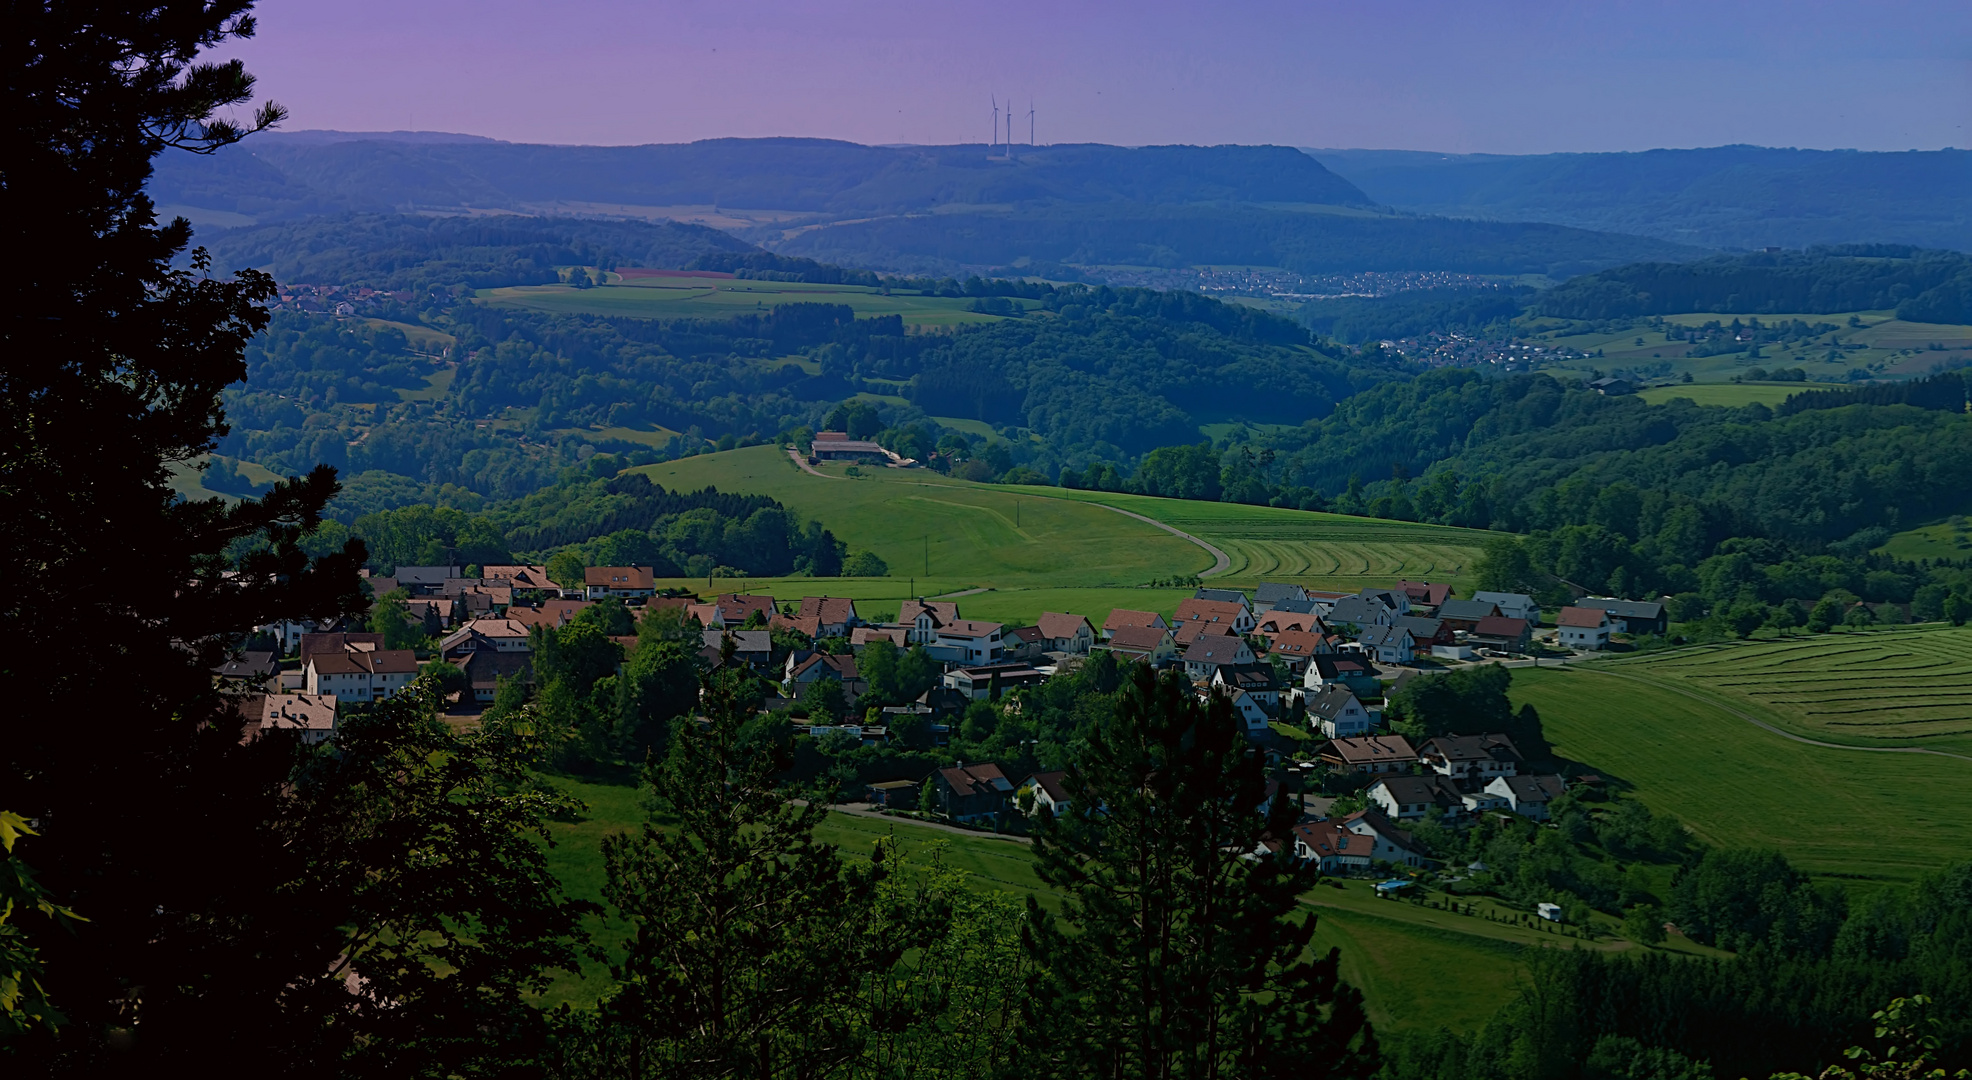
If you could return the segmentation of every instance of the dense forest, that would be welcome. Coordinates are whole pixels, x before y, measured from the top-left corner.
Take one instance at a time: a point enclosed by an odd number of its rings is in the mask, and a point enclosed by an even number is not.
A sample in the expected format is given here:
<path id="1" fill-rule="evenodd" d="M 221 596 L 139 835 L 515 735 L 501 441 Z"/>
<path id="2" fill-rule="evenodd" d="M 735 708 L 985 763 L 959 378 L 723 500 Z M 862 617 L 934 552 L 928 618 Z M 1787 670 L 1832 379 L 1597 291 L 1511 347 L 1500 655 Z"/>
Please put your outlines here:
<path id="1" fill-rule="evenodd" d="M 1302 305 L 1298 316 L 1316 334 L 1352 345 L 1392 338 L 1420 337 L 1428 333 L 1464 332 L 1476 334 L 1491 326 L 1510 323 L 1525 312 L 1535 293 L 1531 288 L 1470 289 L 1436 288 L 1412 290 L 1385 297 L 1345 297 L 1311 300 Z"/>
<path id="2" fill-rule="evenodd" d="M 457 217 L 359 213 L 244 228 L 201 237 L 218 265 L 229 270 L 247 267 L 263 269 L 285 284 L 325 284 L 424 294 L 433 287 L 491 288 L 561 281 L 558 266 L 638 266 L 677 268 L 714 253 L 744 254 L 758 250 L 727 234 L 710 228 L 667 221 L 653 223 L 511 216 Z"/>
<path id="3" fill-rule="evenodd" d="M 1850 245 L 1806 250 L 1719 257 L 1684 263 L 1646 263 L 1603 271 L 1571 280 L 1540 295 L 1532 309 L 1542 315 L 1586 320 L 1704 312 L 1765 314 L 1842 312 L 1895 309 L 1898 318 L 1919 322 L 1958 323 L 1972 321 L 1972 258 L 1959 253 L 1889 245 Z"/>

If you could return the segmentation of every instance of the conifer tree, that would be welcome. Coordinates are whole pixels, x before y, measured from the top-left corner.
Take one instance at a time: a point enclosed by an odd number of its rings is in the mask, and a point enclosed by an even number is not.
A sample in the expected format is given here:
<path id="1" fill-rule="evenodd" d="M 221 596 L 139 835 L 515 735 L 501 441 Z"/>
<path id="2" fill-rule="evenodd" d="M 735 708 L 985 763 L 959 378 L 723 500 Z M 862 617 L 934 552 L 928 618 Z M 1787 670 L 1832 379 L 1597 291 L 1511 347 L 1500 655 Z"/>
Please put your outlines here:
<path id="1" fill-rule="evenodd" d="M 1044 815 L 1034 843 L 1039 876 L 1066 896 L 1057 922 L 1031 900 L 1026 945 L 1046 974 L 1028 1003 L 1029 1040 L 1057 1076 L 1175 1078 L 1360 1077 L 1374 1069 L 1376 1051 L 1359 992 L 1338 978 L 1338 952 L 1306 957 L 1316 921 L 1311 913 L 1297 918 L 1298 896 L 1314 884 L 1317 873 L 1267 849 L 1267 841 L 1286 843 L 1299 811 L 1286 797 L 1271 797 L 1262 758 L 1247 742 L 1231 701 L 1217 694 L 1204 704 L 1176 672 L 1159 677 L 1140 665 L 1134 670 L 1114 712 L 1089 738 L 1087 751 L 1064 779 L 1073 810 L 1060 818 Z"/>

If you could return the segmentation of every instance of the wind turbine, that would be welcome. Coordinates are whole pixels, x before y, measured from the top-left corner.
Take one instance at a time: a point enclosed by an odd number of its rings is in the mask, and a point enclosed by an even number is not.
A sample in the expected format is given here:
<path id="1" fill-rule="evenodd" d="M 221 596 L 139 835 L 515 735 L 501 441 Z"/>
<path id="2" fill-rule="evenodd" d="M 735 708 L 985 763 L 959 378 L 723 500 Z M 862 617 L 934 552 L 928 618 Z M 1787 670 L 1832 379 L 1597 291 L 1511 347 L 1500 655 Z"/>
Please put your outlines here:
<path id="1" fill-rule="evenodd" d="M 996 149 L 998 145 L 999 127 L 999 111 L 996 96 L 991 97 L 993 107 L 993 132 L 992 148 Z"/>
<path id="2" fill-rule="evenodd" d="M 1035 114 L 1034 103 L 1030 97 L 1030 107 L 1028 115 L 1030 122 L 1030 147 L 1035 146 L 1034 133 L 1034 122 Z"/>

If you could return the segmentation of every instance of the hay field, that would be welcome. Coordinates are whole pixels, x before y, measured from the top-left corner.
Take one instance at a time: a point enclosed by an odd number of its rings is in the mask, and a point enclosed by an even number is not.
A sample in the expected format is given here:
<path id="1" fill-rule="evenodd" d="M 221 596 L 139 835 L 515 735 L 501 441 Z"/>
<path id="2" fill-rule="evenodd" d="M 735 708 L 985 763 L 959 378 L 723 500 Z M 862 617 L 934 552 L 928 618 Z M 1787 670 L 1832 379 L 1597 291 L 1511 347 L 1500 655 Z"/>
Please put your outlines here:
<path id="1" fill-rule="evenodd" d="M 1972 755 L 1972 629 L 1931 625 L 1916 628 L 1829 634 L 1708 646 L 1616 662 L 1613 669 L 1697 691 L 1802 736 L 1848 745 L 1924 747 Z"/>

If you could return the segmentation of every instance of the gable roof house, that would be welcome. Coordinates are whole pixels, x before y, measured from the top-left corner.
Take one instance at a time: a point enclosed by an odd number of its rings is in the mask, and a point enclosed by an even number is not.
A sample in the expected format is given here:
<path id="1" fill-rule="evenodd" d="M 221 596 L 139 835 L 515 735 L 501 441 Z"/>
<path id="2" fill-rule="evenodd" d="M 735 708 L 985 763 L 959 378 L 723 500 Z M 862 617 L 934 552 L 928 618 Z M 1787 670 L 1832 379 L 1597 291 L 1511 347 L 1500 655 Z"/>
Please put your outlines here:
<path id="1" fill-rule="evenodd" d="M 1353 626 L 1365 629 L 1370 627 L 1393 625 L 1399 614 L 1394 608 L 1377 597 L 1347 596 L 1336 601 L 1325 620 L 1333 626 Z"/>
<path id="2" fill-rule="evenodd" d="M 886 464 L 890 463 L 890 456 L 881 445 L 870 440 L 851 440 L 845 432 L 817 432 L 811 442 L 810 457 L 814 462 L 833 461 L 848 461 L 865 463 Z"/>
<path id="3" fill-rule="evenodd" d="M 1209 677 L 1211 686 L 1224 689 L 1228 693 L 1243 692 L 1254 696 L 1259 703 L 1271 713 L 1279 705 L 1280 689 L 1272 664 L 1262 662 L 1224 664 L 1215 668 Z"/>
<path id="4" fill-rule="evenodd" d="M 1416 867 L 1423 867 L 1428 857 L 1410 834 L 1378 810 L 1366 807 L 1341 819 L 1344 827 L 1357 834 L 1374 840 L 1372 861 L 1395 863 Z"/>
<path id="5" fill-rule="evenodd" d="M 1032 813 L 1039 813 L 1044 809 L 1056 816 L 1062 816 L 1072 808 L 1072 800 L 1062 783 L 1066 773 L 1059 771 L 1030 773 L 1021 783 L 1019 788 L 1030 790 L 1032 798 Z"/>
<path id="6" fill-rule="evenodd" d="M 1441 619 L 1411 615 L 1399 617 L 1395 625 L 1408 631 L 1412 637 L 1414 650 L 1427 650 L 1434 646 L 1456 644 L 1455 631 Z"/>
<path id="7" fill-rule="evenodd" d="M 259 651 L 249 650 L 242 652 L 238 658 L 229 659 L 211 670 L 219 682 L 251 686 L 263 686 L 279 671 L 278 657 L 271 651 Z"/>
<path id="8" fill-rule="evenodd" d="M 500 651 L 523 652 L 531 651 L 529 638 L 531 627 L 521 621 L 505 618 L 473 619 L 457 628 L 440 643 L 441 654 L 449 656 L 464 642 L 474 635 L 484 638 Z"/>
<path id="9" fill-rule="evenodd" d="M 1607 648 L 1612 627 L 1610 617 L 1605 610 L 1595 607 L 1564 606 L 1557 616 L 1557 638 L 1562 647 L 1595 651 Z"/>
<path id="10" fill-rule="evenodd" d="M 336 652 L 320 651 L 309 654 L 303 661 L 303 692 L 313 695 L 331 694 L 342 700 L 364 702 L 387 699 L 408 687 L 417 675 L 418 663 L 412 650 L 350 650 Z"/>
<path id="11" fill-rule="evenodd" d="M 1497 604 L 1483 600 L 1453 600 L 1446 601 L 1439 606 L 1434 617 L 1454 631 L 1472 631 L 1482 619 L 1499 616 L 1501 612 Z"/>
<path id="12" fill-rule="evenodd" d="M 536 591 L 559 597 L 564 590 L 548 576 L 546 566 L 520 564 L 484 565 L 481 570 L 483 580 L 489 582 L 505 582 L 512 591 Z"/>
<path id="13" fill-rule="evenodd" d="M 1196 682 L 1209 680 L 1219 666 L 1231 664 L 1253 664 L 1256 658 L 1243 638 L 1215 635 L 1198 636 L 1187 648 L 1183 656 L 1187 677 Z"/>
<path id="14" fill-rule="evenodd" d="M 1118 608 L 1111 611 L 1101 629 L 1101 635 L 1104 640 L 1109 639 L 1116 630 L 1126 627 L 1143 628 L 1167 629 L 1172 625 L 1157 613 Z"/>
<path id="15" fill-rule="evenodd" d="M 1291 675 L 1298 676 L 1302 675 L 1311 658 L 1318 655 L 1333 653 L 1333 645 L 1325 636 L 1299 631 L 1283 631 L 1272 635 L 1268 640 L 1268 657 L 1281 659 L 1286 665 Z"/>
<path id="16" fill-rule="evenodd" d="M 1009 660 L 1033 661 L 1043 656 L 1046 651 L 1047 639 L 1039 626 L 1025 626 L 1004 629 L 1002 635 L 1002 656 Z"/>
<path id="17" fill-rule="evenodd" d="M 852 650 L 859 654 L 870 644 L 880 640 L 887 640 L 899 649 L 907 649 L 910 645 L 908 628 L 900 626 L 860 626 L 851 631 L 850 640 Z"/>
<path id="18" fill-rule="evenodd" d="M 595 605 L 592 601 L 573 599 L 548 599 L 539 608 L 519 607 L 509 607 L 504 618 L 529 626 L 539 625 L 551 628 L 556 628 L 566 625 L 584 610 Z"/>
<path id="19" fill-rule="evenodd" d="M 778 613 L 773 596 L 752 594 L 719 594 L 710 602 L 688 605 L 685 610 L 687 618 L 695 618 L 706 628 L 742 627 L 756 611 L 769 625 Z"/>
<path id="20" fill-rule="evenodd" d="M 1453 591 L 1450 585 L 1425 582 L 1414 582 L 1401 579 L 1395 588 L 1406 595 L 1414 608 L 1427 608 L 1434 609 L 1452 597 Z"/>
<path id="21" fill-rule="evenodd" d="M 1320 750 L 1319 759 L 1337 773 L 1378 775 L 1410 772 L 1418 759 L 1418 753 L 1402 735 L 1367 735 L 1333 739 Z"/>
<path id="22" fill-rule="evenodd" d="M 1521 653 L 1526 651 L 1531 641 L 1532 626 L 1526 620 L 1501 616 L 1494 616 L 1481 620 L 1468 634 L 1468 644 L 1493 648 L 1511 653 Z"/>
<path id="23" fill-rule="evenodd" d="M 1313 598 L 1313 594 L 1305 591 L 1301 599 L 1287 599 L 1276 602 L 1269 610 L 1271 614 L 1321 614 L 1332 607 L 1333 600 L 1319 601 Z"/>
<path id="24" fill-rule="evenodd" d="M 1414 659 L 1414 643 L 1410 630 L 1396 626 L 1372 626 L 1363 629 L 1357 640 L 1376 661 L 1389 664 L 1410 664 Z"/>
<path id="25" fill-rule="evenodd" d="M 1325 632 L 1326 628 L 1320 616 L 1311 612 L 1299 613 L 1289 613 L 1276 610 L 1257 617 L 1256 631 L 1261 635 L 1270 636 L 1282 633 L 1295 632 L 1318 634 Z"/>
<path id="26" fill-rule="evenodd" d="M 453 643 L 441 654 L 465 675 L 468 686 L 463 696 L 476 702 L 489 703 L 494 700 L 502 680 L 531 679 L 531 651 L 505 649 L 491 639 L 469 630 L 463 638 L 446 640 Z"/>
<path id="27" fill-rule="evenodd" d="M 1366 872 L 1372 868 L 1375 838 L 1360 835 L 1346 828 L 1343 823 L 1331 819 L 1294 826 L 1293 832 L 1293 854 L 1300 862 L 1317 864 L 1317 869 L 1324 874 L 1355 872 Z"/>
<path id="28" fill-rule="evenodd" d="M 1118 654 L 1143 660 L 1155 668 L 1160 668 L 1174 661 L 1178 655 L 1173 633 L 1168 628 L 1125 626 L 1115 629 L 1100 647 Z"/>
<path id="29" fill-rule="evenodd" d="M 1255 695 L 1244 690 L 1234 690 L 1230 695 L 1230 700 L 1234 709 L 1240 716 L 1249 735 L 1256 735 L 1271 731 L 1270 725 L 1276 711 Z"/>
<path id="30" fill-rule="evenodd" d="M 786 665 L 784 682 L 791 696 L 798 697 L 802 688 L 824 679 L 834 679 L 842 684 L 845 705 L 853 707 L 857 698 L 867 691 L 867 682 L 860 676 L 855 658 L 812 652 L 802 652 L 789 655 Z"/>
<path id="31" fill-rule="evenodd" d="M 1037 621 L 1036 625 L 1046 640 L 1045 648 L 1049 651 L 1074 654 L 1086 654 L 1094 644 L 1095 634 L 1087 619 L 1080 615 L 1049 612 L 1043 612 Z"/>
<path id="32" fill-rule="evenodd" d="M 942 685 L 966 695 L 969 700 L 991 700 L 995 694 L 1002 694 L 1019 688 L 1039 685 L 1047 680 L 1047 674 L 1025 663 L 995 663 L 985 665 L 956 667 L 944 673 L 941 679 Z"/>
<path id="33" fill-rule="evenodd" d="M 928 645 L 936 641 L 938 627 L 960 620 L 958 605 L 953 602 L 927 601 L 919 598 L 904 601 L 901 606 L 896 625 L 907 627 L 907 639 L 910 644 L 921 644 Z"/>
<path id="34" fill-rule="evenodd" d="M 862 624 L 852 599 L 829 597 L 802 597 L 796 617 L 804 620 L 815 619 L 818 629 L 812 633 L 819 637 L 846 637 L 853 628 Z"/>
<path id="35" fill-rule="evenodd" d="M 1273 610 L 1282 601 L 1305 601 L 1308 593 L 1303 586 L 1292 584 L 1262 582 L 1257 585 L 1253 598 L 1253 608 L 1256 614 Z"/>
<path id="36" fill-rule="evenodd" d="M 1365 792 L 1365 798 L 1388 818 L 1398 821 L 1424 819 L 1434 806 L 1450 818 L 1464 815 L 1465 805 L 1458 788 L 1447 778 L 1431 772 L 1423 775 L 1389 775 L 1377 778 Z"/>
<path id="37" fill-rule="evenodd" d="M 1477 735 L 1456 735 L 1440 736 L 1427 740 L 1418 752 L 1418 761 L 1428 770 L 1455 780 L 1474 782 L 1484 785 L 1497 776 L 1516 776 L 1523 759 L 1509 737 L 1501 732 Z"/>
<path id="38" fill-rule="evenodd" d="M 463 577 L 463 566 L 397 566 L 392 576 L 397 586 L 414 595 L 434 595 L 442 592 L 446 581 Z"/>
<path id="39" fill-rule="evenodd" d="M 584 571 L 584 594 L 586 599 L 597 600 L 607 597 L 630 598 L 649 597 L 655 594 L 654 567 L 586 567 Z"/>
<path id="40" fill-rule="evenodd" d="M 1545 821 L 1549 816 L 1549 803 L 1565 791 L 1565 781 L 1559 775 L 1497 776 L 1484 790 L 1502 798 L 1513 812 L 1537 821 Z"/>
<path id="41" fill-rule="evenodd" d="M 1245 604 L 1217 600 L 1193 598 L 1181 602 L 1175 614 L 1174 625 L 1181 630 L 1188 624 L 1206 625 L 1226 628 L 1225 632 L 1241 635 L 1251 631 L 1256 624 L 1255 618 Z"/>
<path id="42" fill-rule="evenodd" d="M 951 819 L 963 822 L 993 819 L 1009 811 L 1015 789 L 996 764 L 988 763 L 967 765 L 962 762 L 956 766 L 938 769 L 932 777 L 940 808 Z"/>
<path id="43" fill-rule="evenodd" d="M 699 654 L 710 662 L 717 663 L 723 654 L 724 640 L 729 635 L 735 644 L 734 660 L 758 670 L 763 670 L 770 664 L 772 649 L 771 632 L 767 630 L 730 630 L 706 629 L 701 631 L 702 647 Z"/>
<path id="44" fill-rule="evenodd" d="M 1310 726 L 1329 739 L 1353 737 L 1367 733 L 1371 725 L 1370 715 L 1353 693 L 1343 686 L 1332 683 L 1307 700 L 1307 712 Z"/>
<path id="45" fill-rule="evenodd" d="M 1381 684 L 1378 678 L 1379 671 L 1361 653 L 1335 653 L 1331 654 L 1318 654 L 1310 658 L 1303 673 L 1304 694 L 1320 691 L 1331 685 L 1340 685 L 1357 694 L 1374 697 L 1381 694 Z"/>
<path id="46" fill-rule="evenodd" d="M 1233 603 L 1251 612 L 1252 606 L 1246 594 L 1242 590 L 1220 589 L 1201 587 L 1195 590 L 1193 599 L 1221 603 Z"/>
<path id="47" fill-rule="evenodd" d="M 1398 616 L 1410 614 L 1410 600 L 1408 594 L 1400 589 L 1380 589 L 1366 586 L 1356 594 L 1364 599 L 1377 601 L 1389 608 Z"/>
<path id="48" fill-rule="evenodd" d="M 1474 592 L 1473 600 L 1493 603 L 1500 609 L 1500 613 L 1510 618 L 1524 619 L 1533 625 L 1538 625 L 1542 617 L 1542 612 L 1538 605 L 1531 597 L 1524 594 L 1487 591 Z"/>
<path id="49" fill-rule="evenodd" d="M 1668 628 L 1667 613 L 1663 603 L 1631 601 L 1602 597 L 1591 597 L 1575 601 L 1577 607 L 1602 609 L 1611 617 L 1613 629 L 1633 635 L 1666 633 Z"/>
<path id="50" fill-rule="evenodd" d="M 330 740 L 336 731 L 338 699 L 334 694 L 292 694 L 277 693 L 264 695 L 258 732 L 262 734 L 279 731 L 297 732 L 302 743 L 309 744 Z"/>

